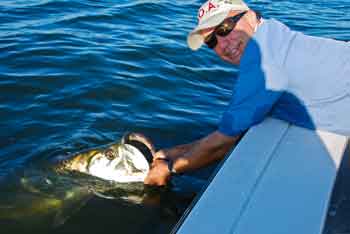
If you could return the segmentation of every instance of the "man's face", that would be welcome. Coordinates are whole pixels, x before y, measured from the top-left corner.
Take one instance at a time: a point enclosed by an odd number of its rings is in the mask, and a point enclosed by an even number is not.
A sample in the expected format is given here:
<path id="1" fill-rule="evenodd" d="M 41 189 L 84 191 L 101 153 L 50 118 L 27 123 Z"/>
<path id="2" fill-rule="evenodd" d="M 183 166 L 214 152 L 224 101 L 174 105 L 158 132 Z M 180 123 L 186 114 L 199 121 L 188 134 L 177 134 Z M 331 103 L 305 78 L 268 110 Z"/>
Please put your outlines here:
<path id="1" fill-rule="evenodd" d="M 248 42 L 252 35 L 254 31 L 249 23 L 245 17 L 242 17 L 237 23 L 233 30 L 227 35 L 223 36 L 215 35 L 217 39 L 217 44 L 213 49 L 220 58 L 232 64 L 239 65 L 241 57 Z M 204 29 L 201 33 L 205 38 L 213 32 L 215 28 Z M 234 16 L 241 12 L 233 12 L 228 16 Z"/>

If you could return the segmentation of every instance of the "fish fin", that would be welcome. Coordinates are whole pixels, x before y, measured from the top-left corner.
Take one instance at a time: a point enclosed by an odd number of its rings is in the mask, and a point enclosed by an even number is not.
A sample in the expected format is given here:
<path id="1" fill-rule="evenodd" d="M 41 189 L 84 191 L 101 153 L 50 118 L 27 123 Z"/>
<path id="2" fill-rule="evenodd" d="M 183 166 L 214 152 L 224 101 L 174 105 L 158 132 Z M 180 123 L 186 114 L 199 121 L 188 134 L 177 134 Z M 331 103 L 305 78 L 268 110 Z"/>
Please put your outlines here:
<path id="1" fill-rule="evenodd" d="M 53 223 L 53 227 L 56 228 L 64 224 L 67 220 L 81 209 L 93 196 L 94 195 L 89 188 L 83 187 L 78 187 L 80 188 L 76 188 L 73 190 L 67 191 L 65 196 L 63 200 L 63 205 L 62 209 L 57 212 L 54 218 Z"/>

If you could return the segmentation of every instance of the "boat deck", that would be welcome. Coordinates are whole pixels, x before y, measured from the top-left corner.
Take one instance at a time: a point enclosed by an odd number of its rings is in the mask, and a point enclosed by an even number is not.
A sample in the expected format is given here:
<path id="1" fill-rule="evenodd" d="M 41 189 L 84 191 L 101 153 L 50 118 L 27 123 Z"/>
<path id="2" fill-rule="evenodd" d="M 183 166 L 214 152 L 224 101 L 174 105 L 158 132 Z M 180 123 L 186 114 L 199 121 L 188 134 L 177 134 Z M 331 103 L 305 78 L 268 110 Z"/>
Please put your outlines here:
<path id="1" fill-rule="evenodd" d="M 215 233 L 226 234 L 259 234 L 263 233 L 270 234 L 321 234 L 323 229 L 334 182 L 349 138 L 343 136 L 321 131 L 313 131 L 291 125 L 283 121 L 270 118 L 250 129 L 240 142 L 227 158 L 206 189 L 190 210 L 186 214 L 174 232 L 178 234 L 211 234 Z"/>

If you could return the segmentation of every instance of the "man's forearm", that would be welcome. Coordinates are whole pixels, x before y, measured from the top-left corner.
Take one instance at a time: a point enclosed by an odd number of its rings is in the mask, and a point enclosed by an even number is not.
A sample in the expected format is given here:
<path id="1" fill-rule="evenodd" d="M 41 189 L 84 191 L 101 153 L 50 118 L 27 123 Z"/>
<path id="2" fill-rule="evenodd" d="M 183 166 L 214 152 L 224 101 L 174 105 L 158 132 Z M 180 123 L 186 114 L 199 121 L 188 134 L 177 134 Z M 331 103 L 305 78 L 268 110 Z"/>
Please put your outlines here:
<path id="1" fill-rule="evenodd" d="M 233 141 L 231 145 L 221 145 L 221 147 L 214 147 L 210 145 L 206 145 L 206 142 L 201 141 L 194 145 L 194 147 L 185 154 L 183 156 L 179 157 L 175 160 L 173 164 L 173 168 L 178 172 L 183 172 L 197 169 L 208 165 L 219 160 L 223 159 L 224 157 L 234 145 Z"/>
<path id="2" fill-rule="evenodd" d="M 200 168 L 218 160 L 222 159 L 237 142 L 240 136 L 231 137 L 223 134 L 217 131 L 216 131 L 195 142 L 183 145 L 176 146 L 172 148 L 160 150 L 156 152 L 149 172 L 144 181 L 145 184 L 161 186 L 165 185 L 170 178 L 172 170 L 173 169 L 177 172 L 180 173 Z M 165 160 L 161 160 L 160 158 L 166 158 L 171 160 L 172 162 Z M 171 164 L 171 162 L 173 167 L 172 169 L 170 168 Z"/>
<path id="3" fill-rule="evenodd" d="M 191 170 L 197 169 L 201 167 L 209 165 L 209 164 L 222 159 L 237 142 L 240 136 L 234 137 L 227 137 L 215 132 L 206 137 L 194 142 L 189 144 L 181 145 L 163 151 L 156 154 L 165 156 L 173 161 L 173 168 L 178 172 L 185 172 Z"/>
<path id="4" fill-rule="evenodd" d="M 173 161 L 174 161 L 178 158 L 185 155 L 195 147 L 195 145 L 199 143 L 199 141 L 198 140 L 191 143 L 179 145 L 172 147 L 173 148 L 159 150 L 156 154 L 156 157 L 165 157 Z"/>

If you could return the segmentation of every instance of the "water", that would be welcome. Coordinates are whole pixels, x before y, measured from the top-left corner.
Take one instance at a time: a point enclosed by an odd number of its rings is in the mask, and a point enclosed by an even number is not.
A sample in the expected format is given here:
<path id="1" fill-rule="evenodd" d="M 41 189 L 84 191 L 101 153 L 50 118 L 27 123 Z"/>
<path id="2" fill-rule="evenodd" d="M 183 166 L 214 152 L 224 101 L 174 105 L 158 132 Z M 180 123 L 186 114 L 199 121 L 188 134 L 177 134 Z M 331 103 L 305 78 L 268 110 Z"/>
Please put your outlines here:
<path id="1" fill-rule="evenodd" d="M 164 0 L 154 1 L 38 0 L 2 0 L 0 6 L 0 173 L 0 178 L 39 160 L 49 159 L 88 148 L 109 143 L 119 138 L 127 131 L 140 131 L 153 139 L 157 148 L 166 147 L 200 138 L 214 130 L 229 99 L 237 70 L 221 61 L 207 48 L 195 53 L 188 49 L 186 43 L 186 35 L 196 24 L 196 11 L 202 1 L 174 1 Z M 264 0 L 246 1 L 253 8 L 261 11 L 266 18 L 277 18 L 292 28 L 308 34 L 350 41 L 350 3 L 346 0 L 308 0 L 280 1 Z M 117 230 L 121 233 L 167 233 L 178 219 L 163 214 L 157 209 L 113 203 L 95 197 L 79 214 L 71 219 L 69 228 L 64 228 L 64 233 L 74 233 L 74 229 L 84 224 L 89 233 L 98 233 L 102 226 L 106 230 Z M 343 233 L 350 231 L 350 226 L 343 223 L 335 227 Z M 340 187 L 337 191 L 346 201 L 350 195 Z M 350 216 L 350 212 L 336 212 L 345 214 L 336 220 L 345 220 Z"/>

